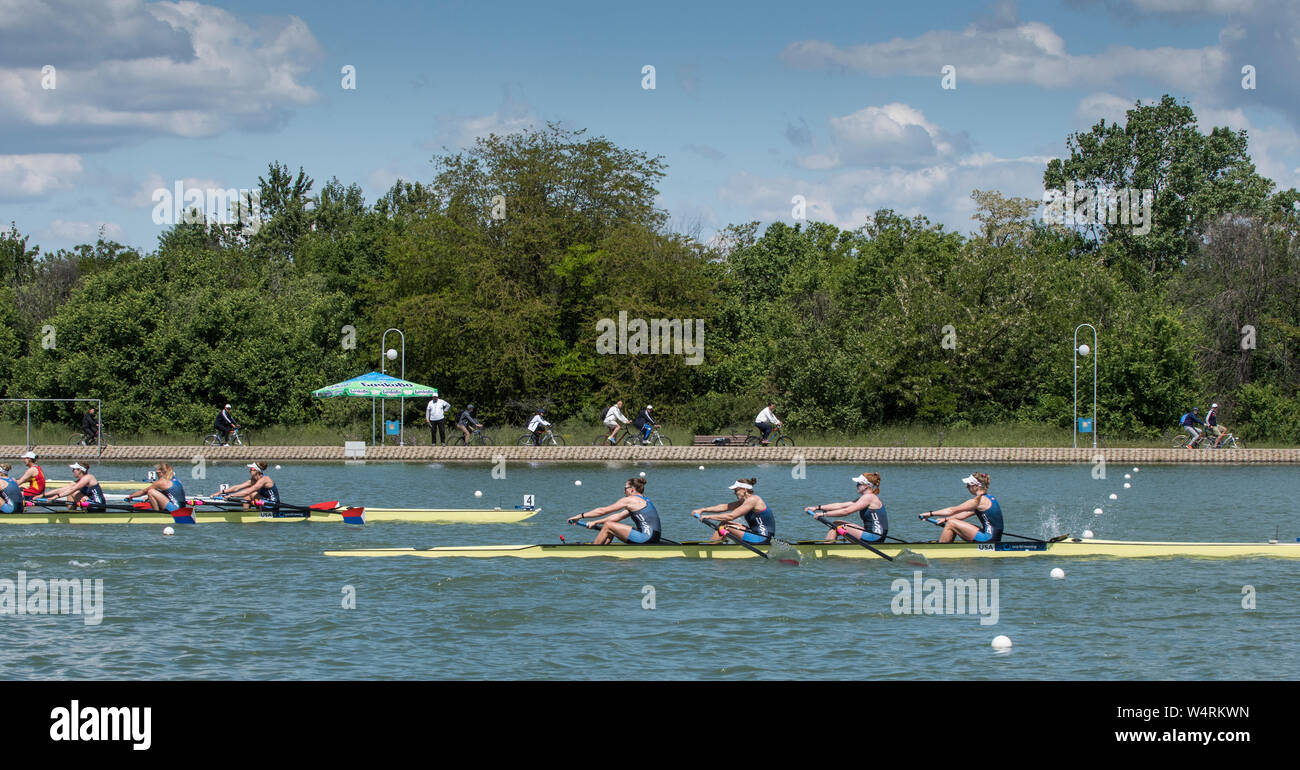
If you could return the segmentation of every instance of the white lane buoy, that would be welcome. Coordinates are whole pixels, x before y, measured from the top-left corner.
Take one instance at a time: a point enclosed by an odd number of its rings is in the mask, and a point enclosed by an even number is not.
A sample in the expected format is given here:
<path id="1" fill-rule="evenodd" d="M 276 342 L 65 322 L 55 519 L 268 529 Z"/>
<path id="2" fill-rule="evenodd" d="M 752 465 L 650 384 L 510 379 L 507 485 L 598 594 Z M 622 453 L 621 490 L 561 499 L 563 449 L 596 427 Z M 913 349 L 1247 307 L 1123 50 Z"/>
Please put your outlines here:
<path id="1" fill-rule="evenodd" d="M 1131 474 L 1125 474 L 1124 477 L 1125 480 L 1128 480 L 1132 478 Z"/>
<path id="2" fill-rule="evenodd" d="M 1006 650 L 1012 648 L 1012 640 L 1007 636 L 1003 635 L 999 635 L 992 640 L 991 644 L 994 649 L 999 650 Z"/>
<path id="3" fill-rule="evenodd" d="M 1132 471 L 1135 473 L 1139 472 L 1139 468 L 1137 467 L 1133 467 Z"/>
<path id="4" fill-rule="evenodd" d="M 1082 534 L 1082 537 L 1086 539 L 1091 539 L 1094 537 L 1094 533 L 1091 530 L 1085 529 Z"/>
<path id="5" fill-rule="evenodd" d="M 705 466 L 701 465 L 700 467 L 699 465 L 699 470 L 704 470 L 705 468 Z"/>
<path id="6" fill-rule="evenodd" d="M 1123 488 L 1127 489 L 1131 488 L 1131 483 L 1127 482 L 1123 483 Z"/>
<path id="7" fill-rule="evenodd" d="M 175 534 L 172 526 L 166 526 L 163 531 L 163 536 L 172 536 Z"/>
<path id="8" fill-rule="evenodd" d="M 483 494 L 481 490 L 476 490 L 474 494 L 475 498 L 480 498 L 484 495 Z"/>
<path id="9" fill-rule="evenodd" d="M 646 475 L 644 471 L 643 471 L 639 473 L 640 478 L 641 477 L 645 477 Z"/>
<path id="10" fill-rule="evenodd" d="M 1103 513 L 1103 509 L 1099 507 L 1098 507 L 1093 510 L 1094 515 L 1102 515 Z"/>
<path id="11" fill-rule="evenodd" d="M 1058 567 L 1052 569 L 1050 573 L 1050 577 L 1054 579 L 1064 579 L 1065 573 L 1063 569 Z"/>
<path id="12" fill-rule="evenodd" d="M 575 480 L 574 485 L 576 486 L 580 486 L 582 485 L 582 481 L 580 480 Z"/>
<path id="13" fill-rule="evenodd" d="M 277 470 L 281 469 L 282 466 L 278 464 L 276 465 L 275 466 L 276 471 Z"/>
<path id="14" fill-rule="evenodd" d="M 1116 500 L 1118 499 L 1118 495 L 1114 493 L 1113 493 L 1109 495 L 1109 499 L 1112 500 Z"/>

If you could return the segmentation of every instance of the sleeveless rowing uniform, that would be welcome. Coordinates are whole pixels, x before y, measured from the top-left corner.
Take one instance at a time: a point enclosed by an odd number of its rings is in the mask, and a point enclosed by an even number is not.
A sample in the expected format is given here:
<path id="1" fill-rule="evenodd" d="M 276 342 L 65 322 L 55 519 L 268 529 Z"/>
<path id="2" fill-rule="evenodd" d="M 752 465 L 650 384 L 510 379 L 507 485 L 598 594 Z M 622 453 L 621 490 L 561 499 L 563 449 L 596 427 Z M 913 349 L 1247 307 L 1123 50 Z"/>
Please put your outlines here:
<path id="1" fill-rule="evenodd" d="M 173 475 L 170 488 L 164 492 L 167 499 L 165 510 L 170 511 L 175 511 L 186 506 L 186 498 L 182 484 Z"/>
<path id="2" fill-rule="evenodd" d="M 867 542 L 880 542 L 884 540 L 887 533 L 888 525 L 887 514 L 884 505 L 877 509 L 864 509 L 859 512 L 865 531 L 860 539 Z"/>
<path id="3" fill-rule="evenodd" d="M 762 511 L 746 513 L 744 517 L 748 531 L 743 534 L 742 540 L 749 543 L 765 544 L 770 543 L 775 534 L 775 517 L 767 506 Z"/>
<path id="4" fill-rule="evenodd" d="M 23 495 L 21 489 L 15 480 L 9 477 L 5 477 L 4 479 L 0 479 L 0 492 L 3 496 L 3 502 L 0 506 L 0 513 L 7 513 L 22 512 L 24 503 Z"/>
<path id="5" fill-rule="evenodd" d="M 28 497 L 36 497 L 41 495 L 45 492 L 46 486 L 46 479 L 42 468 L 38 465 L 31 466 L 36 470 L 36 475 L 26 481 L 26 487 L 22 490 L 22 494 Z"/>
<path id="6" fill-rule="evenodd" d="M 106 512 L 106 500 L 101 486 L 98 482 L 82 490 L 84 495 L 84 499 L 88 504 L 85 510 L 92 512 Z"/>
<path id="7" fill-rule="evenodd" d="M 631 512 L 629 517 L 632 528 L 629 534 L 628 542 L 638 544 L 651 544 L 659 542 L 661 534 L 661 523 L 657 510 L 651 501 L 643 495 L 636 495 L 645 501 L 646 505 L 640 510 Z"/>
<path id="8" fill-rule="evenodd" d="M 264 502 L 262 507 L 277 511 L 281 502 L 277 486 L 273 483 L 271 486 L 260 491 L 260 499 Z"/>
<path id="9" fill-rule="evenodd" d="M 976 534 L 974 542 L 999 542 L 1003 531 L 1003 518 L 999 503 L 993 496 L 985 495 L 991 504 L 987 510 L 981 511 L 976 511 L 981 523 L 981 530 Z"/>

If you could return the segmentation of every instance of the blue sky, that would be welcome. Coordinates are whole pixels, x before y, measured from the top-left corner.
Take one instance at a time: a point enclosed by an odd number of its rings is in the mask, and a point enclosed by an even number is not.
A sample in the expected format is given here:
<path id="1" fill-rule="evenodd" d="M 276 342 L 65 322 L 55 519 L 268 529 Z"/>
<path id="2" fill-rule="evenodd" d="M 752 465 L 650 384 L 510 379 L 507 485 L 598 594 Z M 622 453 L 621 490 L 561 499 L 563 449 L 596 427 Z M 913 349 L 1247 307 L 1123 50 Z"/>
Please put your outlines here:
<path id="1" fill-rule="evenodd" d="M 1169 93 L 1190 103 L 1208 124 L 1248 130 L 1257 167 L 1284 188 L 1300 185 L 1300 87 L 1292 83 L 1300 37 L 1300 9 L 1280 0 L 1079 0 L 981 3 L 745 2 L 566 3 L 142 2 L 93 3 L 0 0 L 0 213 L 47 251 L 93 240 L 101 227 L 109 238 L 151 250 L 162 227 L 152 222 L 154 189 L 188 187 L 253 188 L 271 160 L 304 167 L 320 186 L 330 177 L 361 184 L 371 201 L 398 179 L 429 179 L 433 154 L 467 147 L 476 136 L 557 121 L 664 158 L 670 168 L 659 189 L 675 226 L 709 237 L 731 222 L 790 220 L 792 196 L 806 197 L 809 217 L 857 228 L 879 207 L 927 216 L 959 231 L 969 231 L 972 188 L 1040 198 L 1043 163 L 1064 152 L 1066 136 L 1103 118 L 1120 119 L 1126 105 Z M 941 89 L 941 66 L 956 67 L 957 89 Z M 1241 88 L 1243 65 L 1257 68 L 1257 89 Z M 356 67 L 356 90 L 340 88 L 344 65 Z M 55 67 L 55 89 L 42 88 L 42 66 Z M 645 65 L 655 66 L 655 90 L 641 88 Z"/>

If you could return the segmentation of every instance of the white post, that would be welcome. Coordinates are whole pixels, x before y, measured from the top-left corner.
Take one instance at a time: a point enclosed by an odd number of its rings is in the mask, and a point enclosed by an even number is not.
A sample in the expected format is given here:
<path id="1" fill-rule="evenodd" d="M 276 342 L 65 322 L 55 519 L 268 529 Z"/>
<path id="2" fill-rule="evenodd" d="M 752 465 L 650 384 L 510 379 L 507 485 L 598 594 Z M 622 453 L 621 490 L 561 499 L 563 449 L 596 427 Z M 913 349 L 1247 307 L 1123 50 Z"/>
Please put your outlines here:
<path id="1" fill-rule="evenodd" d="M 1078 356 L 1091 354 L 1094 366 L 1093 385 L 1092 435 L 1093 439 L 1093 448 L 1097 448 L 1097 401 L 1098 373 L 1097 362 L 1098 355 L 1097 346 L 1097 330 L 1090 324 L 1084 323 L 1079 325 L 1074 329 L 1073 346 L 1073 416 L 1072 420 L 1073 446 L 1077 449 L 1078 419 L 1077 389 L 1078 369 Z M 1078 341 L 1078 331 L 1085 326 L 1093 332 L 1093 343 L 1091 351 L 1081 348 Z"/>

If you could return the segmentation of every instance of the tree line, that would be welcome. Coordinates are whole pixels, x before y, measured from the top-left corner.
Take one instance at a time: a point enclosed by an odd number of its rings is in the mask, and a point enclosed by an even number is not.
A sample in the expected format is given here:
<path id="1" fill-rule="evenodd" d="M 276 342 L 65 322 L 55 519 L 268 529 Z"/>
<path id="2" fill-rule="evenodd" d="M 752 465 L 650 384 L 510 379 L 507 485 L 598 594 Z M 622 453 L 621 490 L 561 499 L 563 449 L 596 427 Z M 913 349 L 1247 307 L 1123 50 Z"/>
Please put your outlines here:
<path id="1" fill-rule="evenodd" d="M 376 368 L 380 333 L 390 326 L 405 331 L 407 378 L 437 387 L 457 405 L 475 402 L 489 422 L 518 422 L 537 407 L 594 421 L 613 400 L 654 404 L 662 419 L 705 433 L 747 423 L 769 399 L 791 426 L 851 432 L 903 421 L 966 426 L 1013 421 L 1070 425 L 1073 376 L 1072 335 L 1078 323 L 1092 323 L 1099 331 L 1099 421 L 1102 432 L 1149 436 L 1168 430 L 1189 407 L 1219 401 L 1239 436 L 1293 441 L 1300 433 L 1300 216 L 1295 189 L 1280 191 L 1250 163 L 1247 134 L 1217 127 L 1203 134 L 1190 107 L 1168 97 L 1066 138 L 1068 155 L 1046 166 L 1043 187 L 1150 190 L 1152 216 L 1148 231 L 1109 221 L 1047 222 L 1037 217 L 1042 202 L 974 190 L 976 229 L 968 236 L 884 209 L 854 231 L 819 222 L 731 225 L 707 242 L 673 230 L 655 200 L 664 160 L 559 125 L 481 139 L 467 151 L 439 155 L 428 181 L 401 181 L 371 204 L 357 186 L 332 179 L 320 186 L 304 171 L 276 162 L 259 181 L 261 224 L 189 221 L 170 226 L 147 254 L 107 240 L 43 255 L 14 224 L 0 238 L 0 381 L 9 397 L 100 397 L 116 430 L 203 431 L 222 402 L 231 401 L 249 425 L 351 422 L 362 408 L 311 399 L 311 390 Z M 601 322 L 622 312 L 639 319 L 702 319 L 703 360 L 692 366 L 680 355 L 601 355 L 596 344 Z M 1083 359 L 1080 392 L 1092 393 L 1092 365 Z M 48 405 L 40 417 L 70 420 L 71 409 Z"/>

